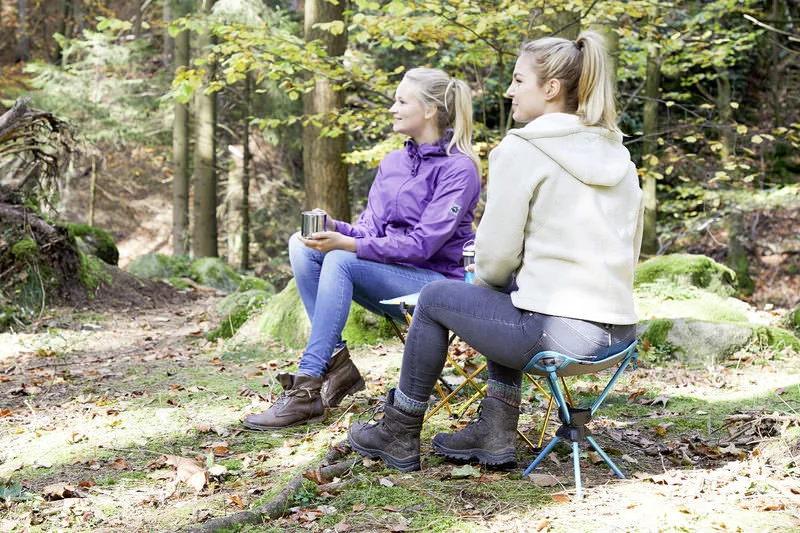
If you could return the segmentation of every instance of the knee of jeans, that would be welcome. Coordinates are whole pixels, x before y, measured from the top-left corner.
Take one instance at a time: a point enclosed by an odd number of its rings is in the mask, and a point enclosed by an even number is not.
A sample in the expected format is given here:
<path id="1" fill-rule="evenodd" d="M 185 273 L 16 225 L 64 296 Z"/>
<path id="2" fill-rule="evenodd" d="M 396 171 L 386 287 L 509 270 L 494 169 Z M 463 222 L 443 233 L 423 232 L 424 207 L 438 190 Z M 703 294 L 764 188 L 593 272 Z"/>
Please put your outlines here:
<path id="1" fill-rule="evenodd" d="M 357 259 L 356 253 L 344 250 L 331 250 L 325 254 L 324 263 L 325 267 L 347 270 L 349 265 Z"/>
<path id="2" fill-rule="evenodd" d="M 448 284 L 453 281 L 444 279 L 442 280 L 436 280 L 426 284 L 421 290 L 418 300 L 417 308 L 423 308 L 428 304 L 435 302 L 440 302 L 444 296 L 448 293 Z"/>

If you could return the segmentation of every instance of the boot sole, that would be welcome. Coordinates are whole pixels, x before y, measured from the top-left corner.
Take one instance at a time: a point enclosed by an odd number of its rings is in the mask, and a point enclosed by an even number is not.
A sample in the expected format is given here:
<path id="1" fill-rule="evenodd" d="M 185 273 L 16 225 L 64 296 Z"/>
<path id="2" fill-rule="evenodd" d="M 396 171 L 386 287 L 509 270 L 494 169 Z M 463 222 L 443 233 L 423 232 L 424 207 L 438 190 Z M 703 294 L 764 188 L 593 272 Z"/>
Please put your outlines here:
<path id="1" fill-rule="evenodd" d="M 258 431 L 272 431 L 292 427 L 320 422 L 322 422 L 325 418 L 324 414 L 320 416 L 302 420 L 282 426 L 268 426 L 251 423 L 244 421 L 242 423 L 246 428 Z"/>
<path id="2" fill-rule="evenodd" d="M 380 458 L 386 465 L 401 472 L 408 472 L 420 469 L 420 457 L 418 456 L 405 459 L 400 459 L 390 456 L 381 450 L 365 448 L 355 443 L 348 434 L 348 441 L 351 448 L 361 455 L 372 459 L 376 459 Z"/>
<path id="3" fill-rule="evenodd" d="M 340 403 L 344 397 L 354 394 L 366 388 L 364 379 L 361 376 L 358 381 L 346 391 L 336 397 L 333 397 L 330 402 L 325 404 L 329 408 L 337 407 Z M 323 403 L 325 403 L 324 400 L 323 398 Z"/>
<path id="4" fill-rule="evenodd" d="M 511 465 L 516 466 L 517 462 L 516 451 L 514 448 L 506 448 L 502 450 L 494 452 L 481 449 L 455 450 L 447 448 L 434 439 L 432 442 L 432 449 L 437 453 L 452 459 L 465 461 L 476 460 L 481 464 L 494 466 L 499 465 Z"/>

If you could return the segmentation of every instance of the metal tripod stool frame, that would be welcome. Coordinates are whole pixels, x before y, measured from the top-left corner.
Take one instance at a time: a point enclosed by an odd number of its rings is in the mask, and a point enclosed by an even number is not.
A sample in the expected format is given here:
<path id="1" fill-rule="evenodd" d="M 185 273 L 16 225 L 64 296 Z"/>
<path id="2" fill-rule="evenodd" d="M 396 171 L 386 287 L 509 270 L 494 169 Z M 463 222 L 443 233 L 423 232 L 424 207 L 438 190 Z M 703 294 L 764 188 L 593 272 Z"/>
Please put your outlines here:
<path id="1" fill-rule="evenodd" d="M 562 440 L 571 441 L 574 476 L 576 488 L 576 498 L 581 499 L 583 495 L 579 458 L 581 441 L 588 442 L 617 476 L 624 479 L 625 475 L 602 449 L 592 436 L 590 431 L 586 426 L 591 420 L 593 415 L 603 402 L 620 376 L 631 362 L 635 362 L 638 357 L 636 350 L 637 340 L 623 350 L 598 362 L 584 362 L 553 351 L 543 351 L 534 356 L 525 368 L 524 372 L 545 377 L 559 410 L 559 417 L 562 423 L 555 436 L 539 454 L 522 475 L 527 476 L 554 448 Z M 573 408 L 567 403 L 558 381 L 558 378 L 595 373 L 619 363 L 619 367 L 601 393 L 593 402 L 589 408 Z"/>

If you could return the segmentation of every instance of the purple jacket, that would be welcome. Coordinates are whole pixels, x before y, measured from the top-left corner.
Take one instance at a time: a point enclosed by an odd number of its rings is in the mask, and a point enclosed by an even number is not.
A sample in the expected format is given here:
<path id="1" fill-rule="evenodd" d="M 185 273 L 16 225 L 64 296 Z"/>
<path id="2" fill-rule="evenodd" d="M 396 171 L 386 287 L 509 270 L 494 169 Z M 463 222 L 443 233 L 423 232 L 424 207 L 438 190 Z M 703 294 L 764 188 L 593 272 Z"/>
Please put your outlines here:
<path id="1" fill-rule="evenodd" d="M 378 262 L 419 267 L 436 271 L 451 279 L 463 278 L 464 272 L 461 265 L 463 244 L 475 238 L 472 228 L 474 213 L 480 195 L 480 180 L 478 172 L 471 158 L 452 147 L 450 157 L 446 153 L 449 134 L 433 144 L 418 145 L 412 140 L 405 141 L 405 149 L 394 150 L 382 160 L 369 193 L 367 206 L 355 225 L 336 220 L 336 229 L 341 233 L 356 238 L 357 257 Z"/>

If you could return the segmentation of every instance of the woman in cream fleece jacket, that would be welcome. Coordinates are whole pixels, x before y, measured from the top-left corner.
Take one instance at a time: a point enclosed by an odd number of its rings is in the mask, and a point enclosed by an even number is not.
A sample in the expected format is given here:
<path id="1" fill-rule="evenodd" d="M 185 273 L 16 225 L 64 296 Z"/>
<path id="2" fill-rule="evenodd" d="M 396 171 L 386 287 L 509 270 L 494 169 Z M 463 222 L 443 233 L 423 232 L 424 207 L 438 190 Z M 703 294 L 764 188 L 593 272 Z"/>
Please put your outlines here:
<path id="1" fill-rule="evenodd" d="M 635 338 L 636 322 L 632 286 L 641 240 L 643 207 L 637 173 L 618 129 L 607 55 L 600 35 L 586 31 L 573 41 L 551 37 L 523 44 L 507 94 L 512 100 L 513 117 L 526 126 L 511 130 L 490 155 L 487 202 L 476 236 L 476 285 L 447 280 L 431 283 L 422 290 L 407 338 L 398 388 L 390 392 L 383 418 L 374 424 L 355 424 L 348 433 L 351 446 L 361 454 L 384 460 L 388 465 L 401 470 L 419 469 L 419 432 L 429 396 L 445 362 L 449 331 L 453 331 L 488 359 L 489 379 L 479 418 L 455 434 L 437 434 L 432 441 L 434 451 L 456 460 L 476 460 L 489 465 L 516 463 L 515 434 L 521 397 L 522 368 L 541 350 L 554 350 L 581 360 L 600 360 L 623 349 Z"/>

